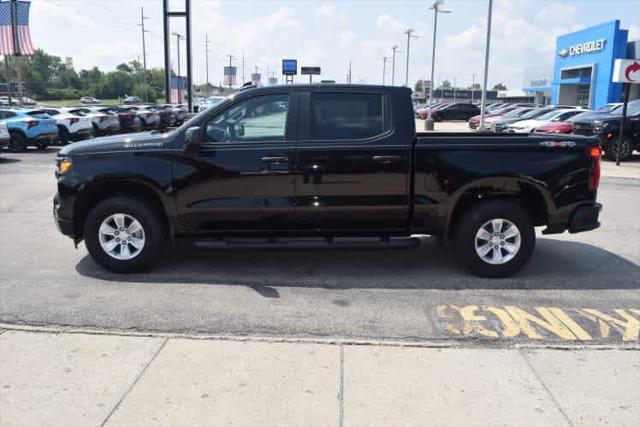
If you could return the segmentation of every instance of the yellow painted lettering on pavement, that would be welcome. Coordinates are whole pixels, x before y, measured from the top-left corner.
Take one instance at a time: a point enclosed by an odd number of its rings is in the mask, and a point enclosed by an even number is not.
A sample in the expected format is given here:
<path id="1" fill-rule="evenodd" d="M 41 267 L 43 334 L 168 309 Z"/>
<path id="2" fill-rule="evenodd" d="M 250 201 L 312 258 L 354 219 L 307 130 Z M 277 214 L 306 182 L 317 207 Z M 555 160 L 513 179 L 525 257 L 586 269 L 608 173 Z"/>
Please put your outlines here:
<path id="1" fill-rule="evenodd" d="M 498 335 L 495 331 L 487 329 L 481 325 L 481 322 L 486 322 L 487 318 L 476 313 L 480 308 L 474 304 L 469 306 L 461 307 L 452 306 L 452 308 L 459 310 L 460 314 L 464 321 L 463 332 L 464 335 L 468 335 L 472 333 L 476 333 L 491 338 L 498 338 Z"/>
<path id="2" fill-rule="evenodd" d="M 634 317 L 624 309 L 616 309 L 614 310 L 623 320 L 605 314 L 595 309 L 584 308 L 582 309 L 576 310 L 585 317 L 593 321 L 598 322 L 600 333 L 602 338 L 608 338 L 612 328 L 620 332 L 624 341 L 635 341 L 639 339 L 640 333 L 640 321 Z M 640 310 L 631 309 L 630 311 L 635 313 Z"/>
<path id="3" fill-rule="evenodd" d="M 439 317 L 445 319 L 452 320 L 452 316 L 447 313 L 449 308 L 449 305 L 437 305 L 436 312 Z M 462 333 L 460 329 L 450 323 L 446 323 L 443 328 L 454 335 L 461 335 Z"/>
<path id="4" fill-rule="evenodd" d="M 521 329 L 529 338 L 540 339 L 544 338 L 533 326 L 533 324 L 545 329 L 566 340 L 577 340 L 576 336 L 557 318 L 556 318 L 548 308 L 542 307 L 534 307 L 542 317 L 538 317 L 518 307 L 512 306 L 506 306 L 505 308 L 518 324 Z"/>
<path id="5" fill-rule="evenodd" d="M 588 333 L 577 323 L 562 309 L 553 307 L 548 307 L 549 311 L 565 325 L 579 340 L 583 340 L 587 341 L 592 339 L 591 335 Z"/>
<path id="6" fill-rule="evenodd" d="M 513 319 L 505 310 L 497 307 L 491 306 L 483 306 L 482 309 L 491 313 L 497 317 L 500 321 L 503 327 L 501 332 L 502 336 L 507 338 L 514 337 L 520 334 L 521 330 L 517 323 Z"/>

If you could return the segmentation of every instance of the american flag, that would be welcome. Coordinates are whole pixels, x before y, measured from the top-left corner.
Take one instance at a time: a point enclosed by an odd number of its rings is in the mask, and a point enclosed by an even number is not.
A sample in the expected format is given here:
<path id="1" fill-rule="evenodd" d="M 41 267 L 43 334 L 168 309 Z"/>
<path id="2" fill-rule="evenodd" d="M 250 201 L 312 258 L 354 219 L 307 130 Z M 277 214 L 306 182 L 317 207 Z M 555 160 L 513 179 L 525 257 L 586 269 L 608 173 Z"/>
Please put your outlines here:
<path id="1" fill-rule="evenodd" d="M 183 102 L 182 93 L 186 87 L 186 78 L 182 77 L 171 77 L 170 82 L 170 103 L 178 104 Z"/>
<path id="2" fill-rule="evenodd" d="M 7 1 L 0 1 L 0 54 L 5 55 L 12 55 L 17 54 L 30 55 L 34 55 L 34 49 L 30 34 L 29 19 L 30 2 L 26 1 L 20 1 L 16 2 L 16 24 L 15 41 L 12 24 L 12 11 L 11 2 Z"/>

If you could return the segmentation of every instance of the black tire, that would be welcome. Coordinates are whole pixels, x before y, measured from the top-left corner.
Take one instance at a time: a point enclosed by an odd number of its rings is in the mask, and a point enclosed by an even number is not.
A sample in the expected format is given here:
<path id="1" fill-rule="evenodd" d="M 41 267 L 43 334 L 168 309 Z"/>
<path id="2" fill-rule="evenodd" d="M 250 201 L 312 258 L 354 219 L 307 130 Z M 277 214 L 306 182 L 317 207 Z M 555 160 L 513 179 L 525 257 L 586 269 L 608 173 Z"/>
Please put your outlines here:
<path id="1" fill-rule="evenodd" d="M 47 143 L 41 142 L 36 142 L 35 146 L 36 146 L 37 149 L 43 151 L 47 149 L 48 145 Z"/>
<path id="2" fill-rule="evenodd" d="M 633 151 L 633 147 L 631 142 L 629 139 L 625 139 L 621 144 L 620 161 L 624 161 L 629 159 L 632 155 Z M 609 142 L 605 149 L 605 157 L 610 160 L 616 161 L 618 149 L 618 139 L 613 141 Z"/>
<path id="3" fill-rule="evenodd" d="M 166 226 L 160 215 L 153 208 L 153 204 L 144 201 L 133 197 L 119 196 L 102 201 L 91 210 L 86 219 L 84 226 L 84 238 L 87 249 L 94 260 L 105 269 L 118 273 L 132 273 L 146 270 L 156 262 L 161 254 L 166 241 Z M 101 246 L 98 234 L 102 222 L 110 216 L 119 213 L 123 213 L 132 217 L 139 221 L 144 231 L 145 241 L 144 246 L 136 256 L 128 260 L 119 260 L 109 255 Z"/>
<path id="4" fill-rule="evenodd" d="M 488 201 L 479 203 L 466 212 L 459 223 L 456 232 L 456 251 L 459 257 L 469 269 L 479 276 L 496 278 L 509 276 L 524 266 L 533 252 L 535 245 L 535 230 L 529 215 L 517 204 L 507 201 Z M 505 219 L 513 223 L 520 232 L 520 245 L 513 258 L 501 264 L 492 264 L 482 259 L 476 251 L 476 235 L 482 226 L 493 219 Z M 507 251 L 498 246 L 501 255 L 508 256 Z M 511 237 L 505 243 L 514 243 Z M 495 236 L 498 241 L 501 236 Z M 477 243 L 482 243 L 481 238 Z M 494 250 L 490 250 L 492 255 Z"/>
<path id="5" fill-rule="evenodd" d="M 10 140 L 9 149 L 14 152 L 23 152 L 27 149 L 28 143 L 26 137 L 22 134 L 18 132 L 11 132 L 10 136 Z"/>
<path id="6" fill-rule="evenodd" d="M 60 143 L 64 145 L 68 144 L 70 141 L 70 135 L 67 129 L 63 126 L 58 126 L 58 135 Z"/>

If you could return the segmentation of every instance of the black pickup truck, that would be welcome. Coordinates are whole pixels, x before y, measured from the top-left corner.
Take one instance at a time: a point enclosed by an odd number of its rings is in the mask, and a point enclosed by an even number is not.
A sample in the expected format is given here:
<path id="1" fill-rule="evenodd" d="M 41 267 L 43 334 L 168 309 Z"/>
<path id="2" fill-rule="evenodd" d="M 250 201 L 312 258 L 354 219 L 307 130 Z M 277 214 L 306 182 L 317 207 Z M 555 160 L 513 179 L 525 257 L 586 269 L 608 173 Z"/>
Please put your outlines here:
<path id="1" fill-rule="evenodd" d="M 467 266 L 480 276 L 503 277 L 523 267 L 535 247 L 535 226 L 546 226 L 544 233 L 580 232 L 597 228 L 600 205 L 595 202 L 600 173 L 600 151 L 596 138 L 460 133 L 416 133 L 409 88 L 322 84 L 318 85 L 292 85 L 244 89 L 194 117 L 176 130 L 99 138 L 63 147 L 56 160 L 58 191 L 54 201 L 54 214 L 59 230 L 79 243 L 83 238 L 92 257 L 105 268 L 118 272 L 137 272 L 161 260 L 162 251 L 178 238 L 188 238 L 198 248 L 217 248 L 233 245 L 260 247 L 307 244 L 359 247 L 404 247 L 416 244 L 415 235 L 436 235 L 455 240 L 457 253 Z"/>

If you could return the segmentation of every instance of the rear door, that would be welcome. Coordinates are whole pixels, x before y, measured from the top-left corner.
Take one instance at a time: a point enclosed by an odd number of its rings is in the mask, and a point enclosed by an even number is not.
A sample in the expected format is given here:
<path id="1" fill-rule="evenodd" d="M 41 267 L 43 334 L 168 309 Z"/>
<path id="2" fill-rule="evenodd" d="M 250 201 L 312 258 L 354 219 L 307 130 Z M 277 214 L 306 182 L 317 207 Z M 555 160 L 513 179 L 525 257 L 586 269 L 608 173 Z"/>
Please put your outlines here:
<path id="1" fill-rule="evenodd" d="M 410 153 L 412 141 L 404 139 L 395 130 L 391 96 L 373 89 L 356 92 L 327 88 L 301 94 L 301 112 L 297 153 L 297 202 L 296 217 L 301 226 L 328 233 L 345 231 L 364 232 L 368 230 L 405 230 L 408 226 Z"/>

